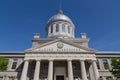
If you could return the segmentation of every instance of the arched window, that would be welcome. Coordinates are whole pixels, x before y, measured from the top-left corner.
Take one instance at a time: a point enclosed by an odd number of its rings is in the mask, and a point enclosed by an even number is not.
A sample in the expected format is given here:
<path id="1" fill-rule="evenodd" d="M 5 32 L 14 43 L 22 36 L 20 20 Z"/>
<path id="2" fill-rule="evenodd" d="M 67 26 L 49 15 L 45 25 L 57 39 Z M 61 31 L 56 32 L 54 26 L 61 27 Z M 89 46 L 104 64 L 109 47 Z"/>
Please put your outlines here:
<path id="1" fill-rule="evenodd" d="M 59 32 L 59 24 L 56 24 L 56 32 Z"/>
<path id="2" fill-rule="evenodd" d="M 70 33 L 70 27 L 68 25 L 68 33 Z"/>
<path id="3" fill-rule="evenodd" d="M 51 25 L 51 33 L 53 33 L 53 25 Z"/>
<path id="4" fill-rule="evenodd" d="M 62 24 L 62 32 L 65 32 L 65 24 Z"/>

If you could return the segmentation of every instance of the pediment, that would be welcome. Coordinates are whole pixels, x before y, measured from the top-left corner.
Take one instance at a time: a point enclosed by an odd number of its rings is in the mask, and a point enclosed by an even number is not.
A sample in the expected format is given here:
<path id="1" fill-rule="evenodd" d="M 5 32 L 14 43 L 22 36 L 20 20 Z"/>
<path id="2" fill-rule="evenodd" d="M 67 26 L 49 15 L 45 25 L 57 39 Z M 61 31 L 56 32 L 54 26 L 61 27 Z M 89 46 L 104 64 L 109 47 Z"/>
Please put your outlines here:
<path id="1" fill-rule="evenodd" d="M 86 52 L 91 51 L 91 49 L 83 47 L 75 43 L 66 41 L 64 40 L 56 40 L 54 41 L 50 41 L 52 42 L 45 43 L 39 46 L 28 49 L 25 51 L 39 52 Z"/>

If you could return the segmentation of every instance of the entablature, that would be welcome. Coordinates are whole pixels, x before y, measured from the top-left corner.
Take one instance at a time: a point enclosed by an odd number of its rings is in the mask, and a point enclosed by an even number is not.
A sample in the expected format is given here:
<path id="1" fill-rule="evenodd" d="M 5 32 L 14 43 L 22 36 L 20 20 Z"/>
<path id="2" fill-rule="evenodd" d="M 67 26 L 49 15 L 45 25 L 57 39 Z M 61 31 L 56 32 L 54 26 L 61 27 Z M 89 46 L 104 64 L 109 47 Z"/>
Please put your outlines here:
<path id="1" fill-rule="evenodd" d="M 51 59 L 56 60 L 69 60 L 67 59 L 74 60 L 96 60 L 96 55 L 94 54 L 85 54 L 83 53 L 84 54 L 79 54 L 75 53 L 77 54 L 73 53 L 75 54 L 70 53 L 64 54 L 66 53 L 45 53 L 41 54 L 37 53 L 28 53 L 30 54 L 25 54 L 25 60 L 47 60 Z"/>

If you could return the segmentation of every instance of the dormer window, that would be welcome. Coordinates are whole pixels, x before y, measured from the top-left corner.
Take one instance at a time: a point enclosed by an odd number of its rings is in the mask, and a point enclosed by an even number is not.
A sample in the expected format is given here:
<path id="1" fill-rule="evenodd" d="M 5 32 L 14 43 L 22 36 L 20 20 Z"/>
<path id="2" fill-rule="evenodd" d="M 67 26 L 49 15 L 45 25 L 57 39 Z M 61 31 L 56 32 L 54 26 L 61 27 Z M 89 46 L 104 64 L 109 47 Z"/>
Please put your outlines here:
<path id="1" fill-rule="evenodd" d="M 62 32 L 65 32 L 65 24 L 62 24 Z"/>
<path id="2" fill-rule="evenodd" d="M 59 24 L 56 24 L 56 32 L 59 32 Z"/>

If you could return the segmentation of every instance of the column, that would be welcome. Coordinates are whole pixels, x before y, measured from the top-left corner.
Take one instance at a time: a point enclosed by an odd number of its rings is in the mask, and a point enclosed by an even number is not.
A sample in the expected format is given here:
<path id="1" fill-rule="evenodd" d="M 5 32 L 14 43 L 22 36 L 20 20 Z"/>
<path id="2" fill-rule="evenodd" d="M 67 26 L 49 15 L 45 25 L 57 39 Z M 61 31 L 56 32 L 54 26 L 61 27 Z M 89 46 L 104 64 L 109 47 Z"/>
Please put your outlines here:
<path id="1" fill-rule="evenodd" d="M 23 71 L 22 72 L 21 79 L 19 80 L 26 80 L 27 79 L 27 75 L 28 67 L 29 63 L 27 59 L 24 64 Z"/>
<path id="2" fill-rule="evenodd" d="M 53 27 L 53 33 L 56 33 L 56 24 L 54 24 Z"/>
<path id="3" fill-rule="evenodd" d="M 89 80 L 87 78 L 85 65 L 84 60 L 82 60 L 80 61 L 81 65 L 81 72 L 82 80 Z"/>
<path id="4" fill-rule="evenodd" d="M 111 59 L 107 59 L 108 64 L 109 68 L 109 70 L 112 70 L 111 61 Z"/>
<path id="5" fill-rule="evenodd" d="M 48 76 L 48 80 L 53 80 L 53 60 L 50 60 L 49 63 Z"/>
<path id="6" fill-rule="evenodd" d="M 92 63 L 94 72 L 95 78 L 97 80 L 99 79 L 99 73 L 97 68 L 96 61 L 93 61 Z"/>
<path id="7" fill-rule="evenodd" d="M 70 60 L 68 60 L 68 80 L 73 80 L 73 72 L 72 65 L 72 61 Z"/>
<path id="8" fill-rule="evenodd" d="M 40 68 L 40 61 L 38 60 L 37 59 L 36 63 L 34 75 L 34 80 L 39 80 Z"/>

